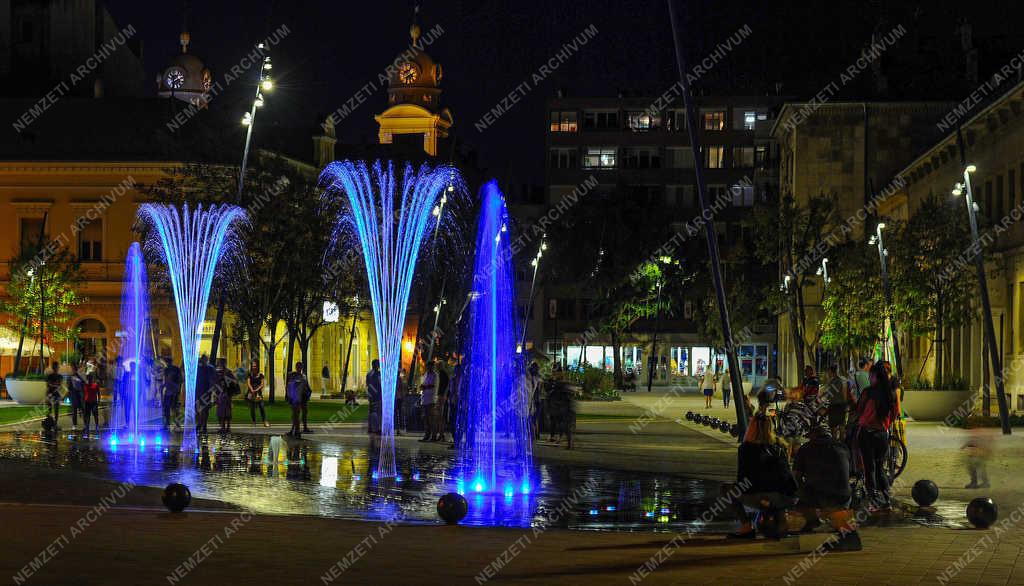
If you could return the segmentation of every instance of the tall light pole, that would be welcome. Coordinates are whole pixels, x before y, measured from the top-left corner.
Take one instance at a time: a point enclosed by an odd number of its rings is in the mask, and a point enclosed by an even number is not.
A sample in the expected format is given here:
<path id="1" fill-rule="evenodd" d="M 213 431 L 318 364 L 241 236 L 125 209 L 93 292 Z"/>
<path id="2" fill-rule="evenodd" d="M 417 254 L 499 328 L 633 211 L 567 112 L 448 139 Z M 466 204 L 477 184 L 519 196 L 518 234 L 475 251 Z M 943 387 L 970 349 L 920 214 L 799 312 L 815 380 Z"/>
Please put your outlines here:
<path id="1" fill-rule="evenodd" d="M 241 204 L 245 177 L 257 110 L 264 105 L 264 93 L 273 90 L 273 84 L 270 74 L 272 64 L 269 56 L 264 56 L 255 90 L 255 96 L 250 111 L 245 113 L 241 121 L 242 125 L 247 127 L 246 136 L 239 176 L 236 198 L 236 203 Z M 210 361 L 215 365 L 217 359 L 218 349 L 223 323 L 226 299 L 224 288 L 222 287 L 218 300 L 214 326 L 214 330 L 211 342 Z M 257 48 L 262 51 L 266 49 L 265 43 L 259 43 Z"/>
<path id="2" fill-rule="evenodd" d="M 821 264 L 816 273 L 819 276 L 823 276 L 823 298 L 824 296 L 824 291 L 825 287 L 829 284 L 831 279 L 828 274 L 828 270 L 827 266 L 828 262 L 828 258 L 822 258 Z"/>
<path id="3" fill-rule="evenodd" d="M 546 233 L 542 237 L 541 243 L 535 256 L 531 261 L 533 272 L 529 296 L 523 323 L 522 334 L 516 348 L 521 352 L 525 352 L 525 340 L 528 322 L 530 318 L 534 296 L 535 288 L 540 260 L 544 252 L 547 248 L 546 243 Z"/>
<path id="4" fill-rule="evenodd" d="M 747 415 L 743 400 L 743 389 L 742 368 L 738 359 L 731 325 L 721 269 L 715 225 L 713 221 L 707 221 L 704 226 L 709 255 L 710 265 L 730 372 L 740 441 L 745 436 L 747 425 Z M 670 22 L 672 30 L 680 86 L 686 112 L 687 129 L 696 164 L 694 168 L 697 188 L 697 194 L 703 217 L 711 217 L 712 211 L 707 201 L 706 181 L 704 175 L 703 147 L 699 141 L 696 110 L 693 102 L 684 52 L 681 42 L 675 10 L 677 0 L 667 0 Z"/>
<path id="5" fill-rule="evenodd" d="M 963 184 L 957 184 L 953 191 L 954 196 L 964 195 L 967 208 L 972 237 L 972 246 L 984 316 L 987 341 L 991 366 L 995 378 L 996 390 L 1002 433 L 1007 436 L 1012 433 L 1008 418 L 1008 408 L 1004 391 L 1004 385 L 1001 359 L 995 333 L 985 271 L 983 251 L 979 238 L 976 214 L 978 207 L 973 198 L 971 182 L 971 174 L 977 170 L 973 164 L 967 164 L 963 172 Z"/>
<path id="6" fill-rule="evenodd" d="M 879 256 L 882 284 L 888 321 L 893 340 L 893 352 L 896 364 L 897 374 L 902 384 L 903 375 L 902 363 L 893 306 L 892 294 L 889 280 L 888 267 L 889 250 L 885 247 L 883 231 L 886 227 L 885 222 L 879 222 L 876 227 L 876 233 L 869 240 L 869 244 L 877 246 Z M 883 339 L 885 335 L 885 321 L 882 325 Z"/>

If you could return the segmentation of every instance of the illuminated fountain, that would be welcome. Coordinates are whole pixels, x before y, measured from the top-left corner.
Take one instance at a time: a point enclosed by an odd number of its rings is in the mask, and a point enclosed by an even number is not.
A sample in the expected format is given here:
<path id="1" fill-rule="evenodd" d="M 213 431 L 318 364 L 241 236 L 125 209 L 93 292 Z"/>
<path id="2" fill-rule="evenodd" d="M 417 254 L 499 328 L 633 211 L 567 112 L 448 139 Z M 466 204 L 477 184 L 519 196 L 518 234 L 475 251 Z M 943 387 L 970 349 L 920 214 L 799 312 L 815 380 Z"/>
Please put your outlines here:
<path id="1" fill-rule="evenodd" d="M 119 330 L 117 334 L 119 346 L 118 353 L 120 360 L 115 387 L 115 399 L 112 405 L 110 442 L 116 445 L 118 441 L 145 444 L 145 428 L 147 423 L 159 417 L 159 407 L 152 404 L 148 381 L 154 358 L 149 316 L 149 297 L 147 271 L 140 244 L 136 242 L 131 245 L 126 259 Z"/>
<path id="2" fill-rule="evenodd" d="M 379 358 L 381 363 L 382 417 L 380 451 L 376 476 L 382 478 L 396 478 L 394 454 L 394 400 L 402 348 L 402 335 L 411 287 L 418 257 L 435 206 L 445 189 L 461 180 L 457 170 L 447 166 L 432 168 L 424 164 L 417 170 L 407 163 L 402 176 L 396 179 L 392 163 L 375 162 L 371 168 L 364 162 L 341 161 L 329 164 L 320 176 L 328 197 L 341 192 L 348 202 L 349 212 L 341 218 L 338 229 L 351 229 L 358 235 L 366 268 L 374 317 Z"/>
<path id="3" fill-rule="evenodd" d="M 477 233 L 467 336 L 463 349 L 465 370 L 460 389 L 459 423 L 462 436 L 459 455 L 460 482 L 459 491 L 501 493 L 507 496 L 516 493 L 528 494 L 531 490 L 532 449 L 527 392 L 523 384 L 524 370 L 522 355 L 516 352 L 514 271 L 508 229 L 509 219 L 504 197 L 493 179 L 481 191 L 481 210 Z"/>
<path id="4" fill-rule="evenodd" d="M 196 446 L 195 423 L 195 396 L 199 346 L 202 326 L 205 319 L 211 286 L 218 262 L 236 245 L 235 230 L 238 223 L 246 220 L 246 214 L 241 207 L 230 205 L 211 205 L 204 208 L 201 204 L 193 211 L 186 203 L 180 208 L 164 204 L 142 204 L 138 215 L 151 229 L 148 243 L 155 256 L 165 258 L 175 300 L 181 338 L 185 377 L 185 422 L 181 448 L 191 451 Z"/>

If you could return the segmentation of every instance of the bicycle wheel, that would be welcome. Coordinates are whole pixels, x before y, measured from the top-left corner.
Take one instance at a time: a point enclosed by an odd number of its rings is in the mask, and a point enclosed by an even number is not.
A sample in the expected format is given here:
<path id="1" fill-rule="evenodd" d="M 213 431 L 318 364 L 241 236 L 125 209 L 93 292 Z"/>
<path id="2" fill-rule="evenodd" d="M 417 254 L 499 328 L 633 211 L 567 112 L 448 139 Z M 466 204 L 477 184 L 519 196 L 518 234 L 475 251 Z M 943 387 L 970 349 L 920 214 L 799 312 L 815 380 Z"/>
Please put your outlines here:
<path id="1" fill-rule="evenodd" d="M 906 445 L 895 436 L 890 439 L 889 451 L 886 460 L 885 466 L 890 482 L 899 477 L 906 467 L 908 456 Z"/>

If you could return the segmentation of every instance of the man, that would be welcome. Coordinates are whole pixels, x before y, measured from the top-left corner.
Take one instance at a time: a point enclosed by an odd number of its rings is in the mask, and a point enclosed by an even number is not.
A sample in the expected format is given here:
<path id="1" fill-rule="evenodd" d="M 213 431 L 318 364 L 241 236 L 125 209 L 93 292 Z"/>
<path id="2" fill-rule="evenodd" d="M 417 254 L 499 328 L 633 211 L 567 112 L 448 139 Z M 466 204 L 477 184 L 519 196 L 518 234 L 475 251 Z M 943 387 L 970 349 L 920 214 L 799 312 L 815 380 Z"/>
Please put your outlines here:
<path id="1" fill-rule="evenodd" d="M 806 521 L 802 531 L 808 532 L 820 525 L 819 513 L 827 516 L 834 529 L 838 532 L 836 536 L 825 543 L 823 547 L 830 551 L 860 551 L 862 547 L 853 513 L 849 507 L 852 493 L 849 481 L 851 473 L 851 456 L 848 447 L 833 439 L 830 429 L 824 425 L 816 425 L 809 433 L 810 439 L 796 453 L 793 467 L 799 488 L 797 510 Z"/>
<path id="2" fill-rule="evenodd" d="M 84 392 L 85 380 L 79 372 L 78 364 L 71 364 L 72 373 L 68 380 L 69 394 L 71 406 L 72 429 L 77 431 L 77 415 L 81 412 L 84 419 Z"/>
<path id="3" fill-rule="evenodd" d="M 434 362 L 429 362 L 426 367 L 426 371 L 421 382 L 421 401 L 420 401 L 424 426 L 424 435 L 420 442 L 424 442 L 433 441 L 436 432 L 434 411 L 436 406 L 437 398 L 437 379 Z"/>
<path id="4" fill-rule="evenodd" d="M 325 363 L 323 366 L 321 374 L 322 381 L 321 394 L 321 398 L 328 398 L 330 395 L 330 371 L 328 365 Z"/>
<path id="5" fill-rule="evenodd" d="M 372 440 L 376 441 L 379 437 L 381 431 L 382 417 L 382 395 L 381 382 L 380 361 L 374 358 L 371 365 L 371 371 L 366 375 L 365 380 L 367 391 L 367 397 L 369 405 L 368 424 L 368 433 Z"/>
<path id="6" fill-rule="evenodd" d="M 196 379 L 195 418 L 196 433 L 207 434 L 207 423 L 212 402 L 212 388 L 215 381 L 216 372 L 213 366 L 209 365 L 207 356 L 205 354 L 200 357 Z"/>
<path id="7" fill-rule="evenodd" d="M 173 422 L 175 428 L 180 429 L 179 412 L 179 404 L 182 379 L 180 368 L 175 365 L 170 357 L 164 358 L 166 366 L 163 371 L 163 379 L 161 391 L 162 409 L 165 429 L 169 431 Z"/>
<path id="8" fill-rule="evenodd" d="M 46 396 L 48 408 L 47 413 L 52 415 L 54 430 L 60 430 L 59 421 L 59 409 L 62 398 L 61 395 L 61 390 L 63 379 L 59 372 L 59 364 L 53 361 L 51 369 L 47 369 L 45 376 L 46 386 Z"/>
<path id="9" fill-rule="evenodd" d="M 816 401 L 817 399 L 820 387 L 820 382 L 815 372 L 814 367 L 810 365 L 806 365 L 804 369 L 804 377 L 802 385 L 803 399 L 805 402 L 812 403 Z"/>
<path id="10" fill-rule="evenodd" d="M 307 423 L 308 403 L 311 391 L 301 362 L 296 362 L 294 371 L 289 373 L 286 388 L 286 399 L 291 407 L 292 421 L 291 431 L 287 435 L 300 440 L 302 432 L 310 433 Z M 300 413 L 301 417 L 302 428 L 300 428 Z"/>
<path id="11" fill-rule="evenodd" d="M 870 385 L 870 373 L 871 361 L 862 357 L 858 363 L 858 371 L 854 374 L 855 390 L 856 394 L 853 398 L 855 403 L 859 402 L 860 396 Z"/>

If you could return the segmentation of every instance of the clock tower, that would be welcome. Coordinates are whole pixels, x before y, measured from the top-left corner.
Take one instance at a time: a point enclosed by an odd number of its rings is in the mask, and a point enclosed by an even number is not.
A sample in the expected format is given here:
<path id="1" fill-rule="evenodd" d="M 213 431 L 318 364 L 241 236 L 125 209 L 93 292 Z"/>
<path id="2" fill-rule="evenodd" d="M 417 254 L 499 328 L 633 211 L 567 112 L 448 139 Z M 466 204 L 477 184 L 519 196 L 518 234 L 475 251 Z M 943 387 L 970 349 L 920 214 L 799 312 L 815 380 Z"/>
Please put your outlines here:
<path id="1" fill-rule="evenodd" d="M 181 52 L 174 57 L 169 64 L 157 77 L 156 82 L 159 97 L 172 97 L 199 106 L 205 106 L 212 82 L 212 76 L 210 70 L 206 68 L 201 60 L 194 55 L 188 53 L 188 47 L 190 40 L 189 32 L 182 32 L 180 36 Z"/>
<path id="2" fill-rule="evenodd" d="M 388 109 L 374 117 L 379 125 L 379 142 L 384 145 L 393 143 L 396 135 L 422 136 L 422 149 L 431 156 L 437 156 L 438 138 L 446 138 L 453 122 L 451 111 L 440 106 L 442 67 L 422 50 L 420 27 L 415 23 L 410 27 L 411 47 L 388 73 Z"/>

